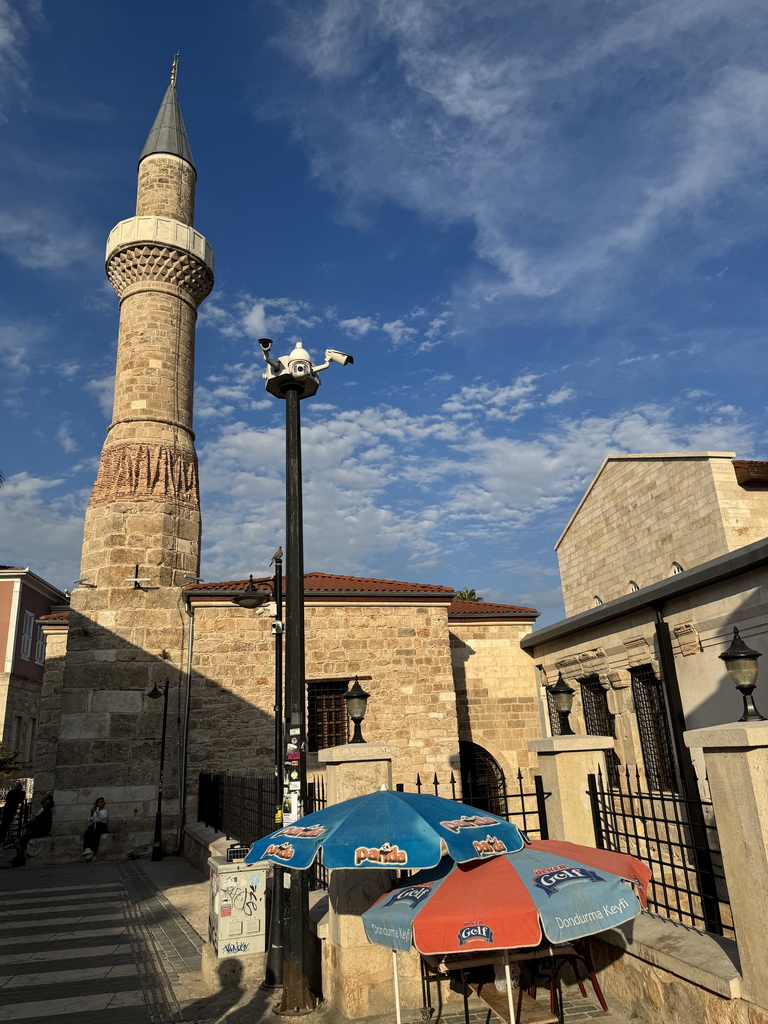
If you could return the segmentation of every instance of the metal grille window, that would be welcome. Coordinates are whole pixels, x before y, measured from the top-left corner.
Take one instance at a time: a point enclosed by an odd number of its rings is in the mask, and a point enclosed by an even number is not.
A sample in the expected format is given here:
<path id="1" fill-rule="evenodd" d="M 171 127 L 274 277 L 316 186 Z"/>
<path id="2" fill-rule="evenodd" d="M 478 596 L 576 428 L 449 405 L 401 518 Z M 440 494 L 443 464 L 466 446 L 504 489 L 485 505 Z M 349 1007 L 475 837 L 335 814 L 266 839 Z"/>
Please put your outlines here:
<path id="1" fill-rule="evenodd" d="M 324 680 L 307 682 L 308 709 L 307 730 L 308 749 L 311 752 L 348 743 L 348 719 L 344 697 L 347 690 L 349 681 L 345 680 Z"/>
<path id="2" fill-rule="evenodd" d="M 678 791 L 678 787 L 665 697 L 661 681 L 655 673 L 651 664 L 630 668 L 632 691 L 647 782 L 649 789 Z"/>
<path id="3" fill-rule="evenodd" d="M 468 741 L 459 741 L 463 799 L 472 806 L 499 815 L 504 814 L 504 799 L 506 788 L 503 771 L 496 761 L 483 747 Z"/>
<path id="4" fill-rule="evenodd" d="M 607 694 L 599 680 L 599 676 L 595 674 L 579 680 L 585 726 L 588 734 L 615 737 L 615 716 L 609 712 Z M 607 750 L 606 755 L 606 762 L 609 785 L 616 785 L 618 781 L 618 767 L 620 762 L 614 750 Z"/>

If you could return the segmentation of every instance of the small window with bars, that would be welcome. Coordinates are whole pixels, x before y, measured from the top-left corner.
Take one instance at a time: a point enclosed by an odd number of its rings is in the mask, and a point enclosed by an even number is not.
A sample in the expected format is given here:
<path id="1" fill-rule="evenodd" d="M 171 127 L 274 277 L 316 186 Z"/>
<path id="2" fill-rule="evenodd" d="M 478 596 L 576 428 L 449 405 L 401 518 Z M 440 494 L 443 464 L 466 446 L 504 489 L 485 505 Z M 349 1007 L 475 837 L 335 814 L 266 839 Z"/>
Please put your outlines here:
<path id="1" fill-rule="evenodd" d="M 344 697 L 350 681 L 346 679 L 340 680 L 329 680 L 307 681 L 307 734 L 308 750 L 312 752 L 348 743 L 348 719 Z"/>
<path id="2" fill-rule="evenodd" d="M 580 685 L 582 705 L 586 731 L 589 735 L 616 736 L 615 723 L 615 716 L 609 711 L 607 693 L 601 684 L 597 673 L 578 680 Z M 606 750 L 606 761 L 609 784 L 613 786 L 618 784 L 618 771 L 620 762 L 615 750 Z"/>
<path id="3" fill-rule="evenodd" d="M 662 683 L 650 664 L 630 668 L 632 692 L 646 777 L 649 789 L 677 791 L 678 787 L 671 738 L 667 706 Z"/>

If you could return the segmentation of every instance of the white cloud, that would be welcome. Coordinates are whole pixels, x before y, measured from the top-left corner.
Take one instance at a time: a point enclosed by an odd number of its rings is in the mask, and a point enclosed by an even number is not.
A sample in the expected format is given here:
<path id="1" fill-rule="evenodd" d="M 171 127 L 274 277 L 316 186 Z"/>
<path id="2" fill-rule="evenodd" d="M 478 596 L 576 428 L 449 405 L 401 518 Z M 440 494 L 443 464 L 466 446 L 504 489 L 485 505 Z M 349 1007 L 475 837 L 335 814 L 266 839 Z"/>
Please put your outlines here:
<path id="1" fill-rule="evenodd" d="M 519 377 L 512 385 L 483 384 L 479 383 L 465 387 L 442 403 L 442 410 L 463 419 L 468 419 L 480 412 L 489 418 L 511 421 L 518 418 L 527 410 L 534 407 L 533 397 L 537 390 L 535 383 L 538 375 L 529 374 Z"/>
<path id="2" fill-rule="evenodd" d="M 2 510 L 0 517 L 0 563 L 9 564 L 45 568 L 45 577 L 61 589 L 69 588 L 78 574 L 84 515 L 87 493 L 60 493 L 61 479 L 36 477 L 26 473 L 9 475 L 0 495 Z"/>
<path id="3" fill-rule="evenodd" d="M 31 323 L 15 322 L 0 322 L 0 365 L 4 367 L 6 371 L 17 376 L 26 376 L 34 366 L 34 356 L 36 347 L 44 336 L 43 330 L 37 325 Z"/>
<path id="4" fill-rule="evenodd" d="M 309 569 L 387 576 L 393 556 L 414 565 L 413 578 L 423 578 L 426 569 L 441 574 L 481 542 L 512 552 L 511 536 L 533 535 L 551 523 L 552 541 L 607 453 L 692 450 L 706 448 L 750 450 L 754 431 L 737 410 L 721 411 L 713 417 L 686 424 L 667 406 L 646 405 L 602 416 L 588 415 L 565 417 L 532 435 L 499 434 L 495 419 L 477 417 L 469 426 L 463 416 L 465 401 L 460 391 L 439 414 L 414 415 L 389 405 L 342 411 L 326 408 L 319 420 L 307 414 L 303 428 L 305 530 Z M 283 427 L 258 428 L 241 423 L 223 426 L 217 438 L 201 449 L 201 479 L 204 483 L 206 578 L 244 576 L 260 558 L 265 566 L 278 538 L 259 529 L 260 524 L 281 522 L 283 514 Z M 535 388 L 533 376 L 524 376 L 506 388 L 490 388 L 473 396 L 478 411 L 494 407 L 509 420 L 509 410 L 528 401 Z"/>
<path id="5" fill-rule="evenodd" d="M 56 434 L 57 440 L 65 452 L 71 453 L 77 449 L 77 444 L 71 434 L 71 429 L 69 424 L 63 423 L 58 427 Z"/>
<path id="6" fill-rule="evenodd" d="M 7 0 L 0 0 L 0 99 L 5 100 L 12 94 L 18 91 L 24 91 L 26 87 L 26 72 L 24 54 L 27 41 L 27 33 L 21 15 Z M 0 108 L 0 120 L 5 120 L 5 116 Z"/>
<path id="7" fill-rule="evenodd" d="M 113 408 L 115 375 L 111 374 L 103 377 L 87 381 L 84 386 L 84 390 L 95 397 L 99 407 L 106 418 L 111 418 Z"/>
<path id="8" fill-rule="evenodd" d="M 80 371 L 80 365 L 74 360 L 65 360 L 58 364 L 56 371 L 63 379 L 68 380 L 76 378 Z"/>
<path id="9" fill-rule="evenodd" d="M 274 41 L 302 73 L 299 85 L 286 78 L 285 96 L 277 108 L 308 147 L 314 174 L 351 209 L 389 200 L 438 222 L 471 225 L 478 259 L 465 299 L 484 301 L 528 297 L 547 299 L 571 292 L 573 303 L 599 302 L 628 267 L 651 252 L 661 231 L 674 227 L 691 233 L 711 247 L 725 249 L 740 231 L 758 232 L 768 206 L 762 195 L 740 196 L 741 216 L 717 202 L 765 165 L 768 151 L 763 129 L 768 111 L 768 76 L 763 41 L 768 27 L 768 8 L 757 0 L 686 0 L 605 5 L 595 0 L 570 0 L 568 20 L 562 20 L 562 0 L 540 0 L 535 7 L 494 0 L 477 5 L 446 0 L 410 0 L 409 4 L 374 3 L 358 7 L 345 0 L 327 0 L 322 4 L 297 0 Z M 749 216 L 748 204 L 756 204 L 763 215 Z"/>
<path id="10" fill-rule="evenodd" d="M 367 334 L 377 326 L 373 318 L 369 317 L 358 316 L 358 317 L 351 318 L 339 321 L 337 325 L 349 334 L 362 337 Z"/>
<path id="11" fill-rule="evenodd" d="M 576 397 L 576 391 L 568 386 L 564 386 L 550 393 L 545 400 L 546 404 L 551 405 L 559 405 Z"/>
<path id="12" fill-rule="evenodd" d="M 78 229 L 49 212 L 45 214 L 38 210 L 27 210 L 21 214 L 0 211 L 0 248 L 11 258 L 25 268 L 64 271 L 73 263 L 86 261 L 90 263 L 94 261 L 95 245 Z"/>
<path id="13" fill-rule="evenodd" d="M 406 325 L 402 319 L 398 319 L 383 324 L 381 329 L 387 334 L 395 347 L 412 338 L 418 333 L 417 329 Z"/>

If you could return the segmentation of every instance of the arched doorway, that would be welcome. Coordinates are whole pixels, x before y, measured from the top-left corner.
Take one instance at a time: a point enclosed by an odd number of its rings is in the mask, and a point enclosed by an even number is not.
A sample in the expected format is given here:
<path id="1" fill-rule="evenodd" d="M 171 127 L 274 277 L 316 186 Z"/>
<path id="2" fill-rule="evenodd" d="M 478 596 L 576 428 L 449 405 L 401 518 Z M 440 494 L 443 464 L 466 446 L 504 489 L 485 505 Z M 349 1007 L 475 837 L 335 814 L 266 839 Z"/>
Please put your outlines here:
<path id="1" fill-rule="evenodd" d="M 464 802 L 483 810 L 502 816 L 506 815 L 506 785 L 504 773 L 496 761 L 483 747 L 468 741 L 460 741 L 459 746 L 462 789 L 462 798 Z"/>

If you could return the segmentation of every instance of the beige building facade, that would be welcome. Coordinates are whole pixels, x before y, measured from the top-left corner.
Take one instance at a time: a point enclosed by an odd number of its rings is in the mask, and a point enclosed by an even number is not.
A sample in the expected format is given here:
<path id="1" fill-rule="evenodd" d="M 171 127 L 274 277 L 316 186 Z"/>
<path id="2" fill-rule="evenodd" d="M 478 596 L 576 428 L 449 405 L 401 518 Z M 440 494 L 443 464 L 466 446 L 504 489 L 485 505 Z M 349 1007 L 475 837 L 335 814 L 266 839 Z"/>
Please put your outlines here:
<path id="1" fill-rule="evenodd" d="M 563 589 L 573 614 L 524 638 L 522 644 L 537 668 L 541 703 L 549 733 L 557 733 L 560 721 L 545 690 L 561 675 L 576 691 L 571 719 L 575 732 L 615 736 L 615 767 L 637 769 L 651 788 L 675 789 L 690 762 L 681 736 L 686 729 L 705 728 L 740 718 L 742 703 L 718 656 L 730 643 L 736 626 L 748 645 L 760 651 L 768 649 L 768 520 L 768 464 L 738 460 L 728 453 L 658 454 L 607 458 L 558 543 Z M 675 481 L 683 481 L 679 508 L 674 499 Z M 606 595 L 599 605 L 591 598 Z"/>
<path id="2" fill-rule="evenodd" d="M 735 459 L 734 452 L 699 452 L 607 456 L 556 544 L 566 613 L 569 617 L 649 585 L 768 536 L 768 485 L 763 464 Z"/>

